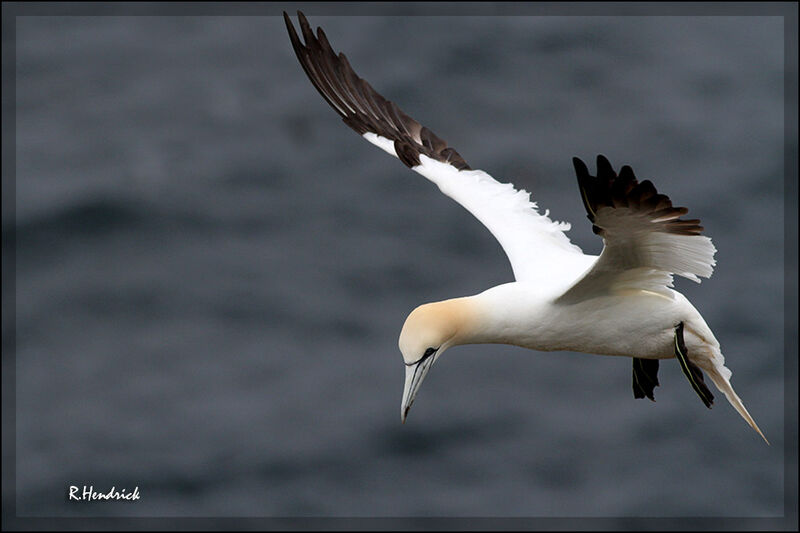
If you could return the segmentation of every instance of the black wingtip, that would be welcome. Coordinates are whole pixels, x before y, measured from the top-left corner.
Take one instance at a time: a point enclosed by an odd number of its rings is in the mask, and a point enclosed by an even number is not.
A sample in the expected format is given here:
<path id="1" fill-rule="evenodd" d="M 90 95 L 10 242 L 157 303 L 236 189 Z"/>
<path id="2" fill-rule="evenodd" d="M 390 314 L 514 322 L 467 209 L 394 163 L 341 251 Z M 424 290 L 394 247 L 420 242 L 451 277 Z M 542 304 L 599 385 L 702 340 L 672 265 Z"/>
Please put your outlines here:
<path id="1" fill-rule="evenodd" d="M 308 21 L 302 12 L 298 11 L 298 17 L 300 26 L 306 45 L 309 46 L 314 42 L 314 33 Z"/>
<path id="2" fill-rule="evenodd" d="M 290 40 L 295 51 L 302 65 L 301 51 L 304 47 L 291 20 L 290 16 L 284 11 L 283 13 L 286 26 L 289 34 Z"/>
<path id="3" fill-rule="evenodd" d="M 285 23 L 287 27 L 290 31 L 294 29 L 292 22 L 290 17 L 286 11 L 283 11 L 283 15 Z"/>
<path id="4" fill-rule="evenodd" d="M 597 156 L 596 164 L 597 168 L 597 177 L 604 179 L 612 179 L 617 176 L 611 164 L 608 160 L 604 155 L 601 154 Z"/>
<path id="5" fill-rule="evenodd" d="M 462 171 L 470 168 L 457 151 L 448 147 L 446 142 L 421 125 L 376 91 L 352 69 L 344 53 L 337 54 L 332 48 L 325 33 L 320 26 L 316 28 L 316 35 L 302 11 L 297 10 L 299 30 L 295 28 L 290 17 L 284 11 L 284 18 L 292 45 L 302 67 L 312 84 L 326 101 L 342 118 L 344 123 L 361 135 L 370 132 L 395 142 L 395 152 L 402 162 L 412 168 L 420 164 L 420 155 L 424 155 L 446 163 Z"/>
<path id="6" fill-rule="evenodd" d="M 632 169 L 629 165 L 626 165 L 621 168 L 619 173 L 619 177 L 626 181 L 631 180 L 636 180 L 635 175 Z"/>
<path id="7" fill-rule="evenodd" d="M 574 166 L 581 196 L 581 199 L 587 212 L 587 216 L 590 221 L 594 222 L 595 216 L 595 210 L 590 199 L 590 194 L 588 189 L 591 187 L 592 178 L 589 173 L 588 169 L 584 162 L 579 157 L 573 157 L 572 161 Z M 594 231 L 595 226 L 593 226 Z"/>
<path id="8" fill-rule="evenodd" d="M 573 163 L 576 173 L 580 177 L 588 175 L 588 168 L 582 160 L 577 157 L 572 158 Z"/>

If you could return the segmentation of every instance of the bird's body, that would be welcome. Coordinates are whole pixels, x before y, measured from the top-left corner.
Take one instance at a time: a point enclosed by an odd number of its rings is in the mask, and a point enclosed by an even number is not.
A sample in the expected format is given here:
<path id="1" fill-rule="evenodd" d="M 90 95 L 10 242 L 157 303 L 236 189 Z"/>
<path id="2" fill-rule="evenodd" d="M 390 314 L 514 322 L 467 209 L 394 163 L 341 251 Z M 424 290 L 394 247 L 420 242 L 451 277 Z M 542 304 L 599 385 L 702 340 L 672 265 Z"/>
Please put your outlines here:
<path id="1" fill-rule="evenodd" d="M 499 182 L 482 170 L 472 170 L 456 150 L 383 97 L 355 73 L 343 54 L 335 54 L 321 28 L 314 34 L 302 13 L 298 15 L 305 44 L 300 41 L 288 16 L 284 14 L 293 47 L 310 80 L 343 121 L 362 136 L 438 186 L 441 192 L 462 205 L 496 237 L 509 259 L 516 280 L 473 295 L 422 305 L 411 312 L 401 331 L 399 344 L 407 371 L 401 410 L 403 421 L 430 366 L 448 349 L 456 345 L 502 343 L 540 351 L 571 351 L 633 358 L 634 397 L 654 399 L 652 390 L 657 385 L 658 360 L 676 358 L 695 391 L 709 408 L 714 398 L 703 382 L 703 371 L 754 430 L 763 435 L 732 388 L 718 341 L 696 308 L 682 294 L 672 289 L 673 273 L 699 282 L 699 277 L 711 277 L 716 250 L 696 219 L 682 219 L 689 209 L 676 207 L 647 180 L 639 182 L 630 167 L 624 165 L 617 174 L 603 155 L 597 157 L 597 176 L 591 176 L 583 161 L 573 158 L 582 200 L 595 233 L 605 240 L 600 256 L 586 255 L 565 236 L 570 224 L 551 221 L 547 212 L 540 214 L 529 193 Z"/>
<path id="2" fill-rule="evenodd" d="M 692 354 L 708 345 L 718 347 L 718 343 L 699 313 L 683 295 L 673 290 L 673 297 L 642 290 L 630 290 L 572 304 L 556 304 L 552 295 L 542 291 L 538 284 L 513 282 L 491 288 L 473 297 L 474 304 L 480 310 L 484 325 L 473 343 L 496 343 L 509 344 L 540 351 L 568 351 L 656 359 L 674 358 L 673 336 L 674 324 L 685 322 L 687 331 L 686 344 Z M 631 330 L 630 323 L 636 323 L 635 335 Z"/>

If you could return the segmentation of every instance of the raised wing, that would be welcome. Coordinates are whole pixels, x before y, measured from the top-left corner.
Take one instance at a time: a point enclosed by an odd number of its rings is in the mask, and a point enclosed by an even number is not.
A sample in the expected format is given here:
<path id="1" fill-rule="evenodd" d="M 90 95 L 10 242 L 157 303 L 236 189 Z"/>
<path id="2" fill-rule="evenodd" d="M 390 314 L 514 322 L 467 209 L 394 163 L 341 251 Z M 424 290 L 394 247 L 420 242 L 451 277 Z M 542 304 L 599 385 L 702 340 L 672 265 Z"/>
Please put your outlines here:
<path id="1" fill-rule="evenodd" d="M 630 166 L 623 166 L 618 176 L 606 158 L 601 155 L 597 157 L 597 176 L 590 176 L 585 164 L 579 158 L 573 158 L 582 199 L 595 233 L 603 238 L 605 246 L 594 266 L 557 301 L 566 303 L 583 300 L 611 292 L 628 289 L 637 289 L 670 294 L 666 289 L 672 286 L 672 275 L 676 274 L 698 282 L 700 277 L 709 278 L 713 272 L 715 248 L 709 237 L 701 235 L 702 228 L 698 219 L 684 220 L 679 217 L 689 212 L 686 207 L 674 207 L 669 197 L 658 193 L 649 179 L 639 183 Z"/>
<path id="2" fill-rule="evenodd" d="M 557 223 L 538 213 L 535 204 L 525 190 L 516 190 L 512 184 L 499 183 L 486 172 L 471 169 L 464 159 L 444 141 L 379 94 L 354 72 L 344 54 L 333 51 L 322 29 L 318 27 L 316 37 L 303 14 L 297 12 L 304 43 L 300 40 L 288 15 L 283 13 L 293 47 L 302 66 L 311 81 L 326 101 L 342 118 L 344 122 L 367 140 L 399 159 L 407 166 L 438 185 L 439 189 L 464 207 L 488 228 L 501 245 L 509 258 L 516 279 L 520 281 L 546 278 L 556 275 L 562 278 L 568 270 L 576 276 L 586 269 L 581 250 L 570 242 L 564 233 L 570 226 L 565 223 Z"/>

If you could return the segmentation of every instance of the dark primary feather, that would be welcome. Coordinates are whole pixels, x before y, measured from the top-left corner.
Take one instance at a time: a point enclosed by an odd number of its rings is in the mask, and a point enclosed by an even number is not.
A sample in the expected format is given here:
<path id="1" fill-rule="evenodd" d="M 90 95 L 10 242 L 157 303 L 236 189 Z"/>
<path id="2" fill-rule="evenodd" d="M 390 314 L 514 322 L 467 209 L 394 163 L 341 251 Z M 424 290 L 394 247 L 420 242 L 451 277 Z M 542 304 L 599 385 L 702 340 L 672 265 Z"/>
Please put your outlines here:
<path id="1" fill-rule="evenodd" d="M 331 47 L 323 30 L 318 27 L 316 38 L 304 14 L 298 11 L 298 18 L 305 45 L 299 38 L 288 14 L 284 11 L 284 17 L 292 45 L 302 66 L 312 83 L 332 108 L 341 116 L 346 124 L 361 135 L 369 131 L 394 142 L 395 151 L 402 162 L 411 168 L 420 164 L 420 154 L 450 164 L 460 170 L 471 169 L 464 159 L 442 139 L 402 111 L 392 102 L 386 99 L 355 73 L 344 54 L 336 54 Z"/>
<path id="2" fill-rule="evenodd" d="M 639 184 L 630 166 L 623 166 L 618 175 L 604 155 L 597 155 L 597 176 L 591 176 L 584 162 L 576 157 L 573 161 L 583 202 L 590 220 L 593 224 L 593 231 L 602 236 L 604 232 L 601 209 L 606 208 L 629 208 L 633 214 L 646 216 L 654 225 L 653 230 L 682 235 L 700 235 L 703 229 L 699 219 L 682 220 L 678 217 L 689 213 L 686 207 L 674 207 L 668 196 L 658 193 L 653 184 L 648 179 Z"/>

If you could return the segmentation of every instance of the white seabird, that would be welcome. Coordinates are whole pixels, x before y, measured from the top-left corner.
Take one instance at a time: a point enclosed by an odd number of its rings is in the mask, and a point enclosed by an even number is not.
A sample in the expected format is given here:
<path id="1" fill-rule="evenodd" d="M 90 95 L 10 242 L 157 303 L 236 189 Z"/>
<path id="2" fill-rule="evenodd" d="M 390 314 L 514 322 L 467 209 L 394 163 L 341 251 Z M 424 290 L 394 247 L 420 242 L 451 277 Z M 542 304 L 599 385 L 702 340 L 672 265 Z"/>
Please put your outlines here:
<path id="1" fill-rule="evenodd" d="M 349 127 L 435 184 L 478 219 L 500 243 L 511 263 L 515 280 L 474 295 L 421 305 L 411 312 L 402 328 L 398 344 L 405 362 L 405 383 L 400 412 L 403 422 L 429 369 L 447 349 L 462 344 L 503 343 L 541 351 L 565 350 L 604 355 L 631 356 L 634 398 L 654 398 L 659 360 L 676 358 L 688 381 L 709 409 L 714 397 L 704 382 L 704 371 L 747 423 L 767 441 L 730 384 L 731 371 L 725 367 L 719 343 L 696 308 L 680 293 L 672 289 L 673 273 L 697 282 L 712 275 L 716 249 L 696 219 L 680 219 L 689 209 L 676 207 L 647 180 L 638 182 L 630 166 L 623 166 L 617 174 L 604 156 L 598 155 L 595 177 L 581 160 L 573 157 L 580 193 L 594 232 L 603 238 L 604 248 L 599 256 L 586 255 L 564 235 L 570 225 L 556 222 L 539 213 L 528 192 L 497 181 L 485 171 L 473 170 L 454 149 L 378 93 L 355 73 L 344 54 L 334 53 L 321 27 L 315 36 L 303 13 L 297 12 L 304 43 L 299 38 L 288 15 L 283 12 L 289 35 L 300 63 L 314 86 Z"/>

